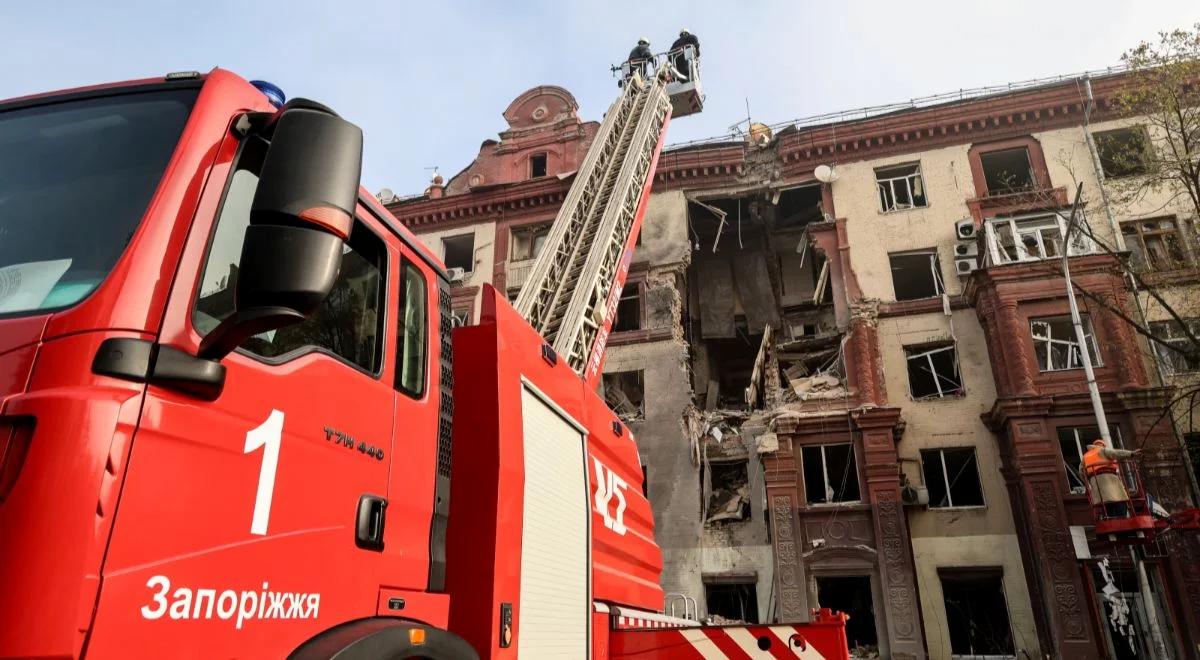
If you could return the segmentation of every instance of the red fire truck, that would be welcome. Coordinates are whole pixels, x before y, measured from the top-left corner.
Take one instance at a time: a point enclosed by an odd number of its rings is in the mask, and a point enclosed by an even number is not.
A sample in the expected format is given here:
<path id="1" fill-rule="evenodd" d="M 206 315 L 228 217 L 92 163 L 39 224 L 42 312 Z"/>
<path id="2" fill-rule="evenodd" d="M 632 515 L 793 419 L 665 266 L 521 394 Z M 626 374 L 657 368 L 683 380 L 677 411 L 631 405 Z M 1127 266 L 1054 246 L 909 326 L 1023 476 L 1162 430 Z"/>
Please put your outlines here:
<path id="1" fill-rule="evenodd" d="M 698 82 L 634 77 L 610 109 L 516 308 L 487 287 L 480 324 L 451 331 L 447 272 L 437 258 L 359 186 L 362 134 L 330 109 L 215 69 L 0 102 L 0 657 L 593 658 L 847 658 L 843 615 L 821 611 L 807 624 L 711 627 L 662 614 L 661 563 L 633 436 L 596 394 L 605 338 L 645 208 L 655 161 L 671 114 L 698 110 Z"/>

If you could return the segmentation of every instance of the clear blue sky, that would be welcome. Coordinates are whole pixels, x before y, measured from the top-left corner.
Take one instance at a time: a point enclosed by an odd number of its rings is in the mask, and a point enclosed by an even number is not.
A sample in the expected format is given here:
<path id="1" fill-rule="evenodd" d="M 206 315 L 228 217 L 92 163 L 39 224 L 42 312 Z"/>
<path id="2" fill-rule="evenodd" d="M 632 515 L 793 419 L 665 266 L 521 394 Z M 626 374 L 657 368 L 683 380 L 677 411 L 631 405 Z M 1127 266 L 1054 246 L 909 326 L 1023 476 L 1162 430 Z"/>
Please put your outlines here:
<path id="1" fill-rule="evenodd" d="M 1200 22 L 1197 0 L 1057 2 L 1053 1 L 859 2 L 774 2 L 749 0 L 657 2 L 374 2 L 297 0 L 267 3 L 221 0 L 100 2 L 75 0 L 48 3 L 0 2 L 0 37 L 7 65 L 0 79 L 0 98 L 87 84 L 223 66 L 247 77 L 274 81 L 289 94 L 323 101 L 363 127 L 366 137 L 364 184 L 373 192 L 386 185 L 400 194 L 419 192 L 428 184 L 426 166 L 438 165 L 448 177 L 472 160 L 481 142 L 505 127 L 500 113 L 521 91 L 539 84 L 558 84 L 577 95 L 584 119 L 599 119 L 617 91 L 607 67 L 625 57 L 638 36 L 648 36 L 656 50 L 664 49 L 684 26 L 701 38 L 708 105 L 704 113 L 671 124 L 670 143 L 720 134 L 745 116 L 746 98 L 755 119 L 771 123 L 808 115 L 898 101 L 941 92 L 1097 68 L 1117 63 L 1122 51 L 1159 31 Z"/>

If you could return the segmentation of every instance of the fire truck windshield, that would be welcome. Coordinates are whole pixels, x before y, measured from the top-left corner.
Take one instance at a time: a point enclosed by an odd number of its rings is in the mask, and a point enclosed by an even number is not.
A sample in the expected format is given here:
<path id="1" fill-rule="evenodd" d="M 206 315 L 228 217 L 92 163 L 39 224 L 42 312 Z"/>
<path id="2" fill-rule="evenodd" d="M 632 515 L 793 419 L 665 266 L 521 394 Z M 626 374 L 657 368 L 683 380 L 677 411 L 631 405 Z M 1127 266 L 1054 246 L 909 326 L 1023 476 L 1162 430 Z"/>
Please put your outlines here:
<path id="1" fill-rule="evenodd" d="M 0 105 L 0 316 L 59 309 L 74 305 L 91 293 L 107 276 L 137 229 L 181 134 L 197 94 L 196 88 L 148 91 L 69 100 L 49 99 L 43 104 L 6 110 Z"/>

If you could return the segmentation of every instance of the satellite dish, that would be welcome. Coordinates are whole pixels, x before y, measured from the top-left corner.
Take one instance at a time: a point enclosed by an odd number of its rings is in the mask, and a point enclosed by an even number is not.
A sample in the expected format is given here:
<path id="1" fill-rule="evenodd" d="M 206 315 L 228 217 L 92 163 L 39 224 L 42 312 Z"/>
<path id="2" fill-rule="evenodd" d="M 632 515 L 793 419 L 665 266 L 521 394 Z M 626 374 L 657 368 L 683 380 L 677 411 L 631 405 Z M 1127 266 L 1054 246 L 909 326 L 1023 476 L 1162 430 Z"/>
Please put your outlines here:
<path id="1" fill-rule="evenodd" d="M 823 164 L 816 167 L 814 171 L 814 175 L 817 180 L 823 183 L 831 183 L 837 180 L 838 176 L 836 169 L 832 166 Z"/>
<path id="2" fill-rule="evenodd" d="M 381 202 L 386 203 L 392 201 L 395 197 L 395 193 L 389 188 L 384 188 L 380 189 L 376 196 Z"/>

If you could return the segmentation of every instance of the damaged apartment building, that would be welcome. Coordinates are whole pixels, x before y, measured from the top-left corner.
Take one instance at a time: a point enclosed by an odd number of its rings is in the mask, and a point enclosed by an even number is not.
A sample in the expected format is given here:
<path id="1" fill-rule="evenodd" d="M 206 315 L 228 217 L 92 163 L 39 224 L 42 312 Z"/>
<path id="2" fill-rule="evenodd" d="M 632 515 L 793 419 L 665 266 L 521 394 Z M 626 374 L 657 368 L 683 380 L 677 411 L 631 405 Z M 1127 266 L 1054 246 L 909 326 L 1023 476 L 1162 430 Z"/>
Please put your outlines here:
<path id="1" fill-rule="evenodd" d="M 1149 590 L 1142 589 L 1128 553 L 1098 544 L 1077 472 L 1083 450 L 1098 435 L 1085 386 L 1057 257 L 1068 249 L 1077 284 L 1140 306 L 1113 258 L 1086 238 L 1064 243 L 1063 228 L 1080 182 L 1085 221 L 1098 242 L 1106 237 L 1185 293 L 1197 280 L 1196 219 L 1169 194 L 1110 209 L 1098 191 L 1117 173 L 1088 146 L 1145 134 L 1145 121 L 1117 114 L 1110 100 L 1126 74 L 1095 77 L 1088 126 L 1077 80 L 1046 81 L 768 127 L 753 123 L 743 135 L 668 147 L 659 159 L 642 232 L 609 339 L 603 395 L 636 435 L 664 562 L 665 610 L 680 617 L 763 622 L 805 620 L 813 607 L 849 612 L 848 635 L 856 656 L 897 658 L 1196 657 L 1200 635 L 1200 549 L 1196 538 L 1171 535 L 1143 550 Z M 520 94 L 503 113 L 507 128 L 448 182 L 437 177 L 423 195 L 382 201 L 456 271 L 451 303 L 458 323 L 474 323 L 484 282 L 515 298 L 599 125 L 581 120 L 575 99 L 563 88 L 543 85 Z M 1154 457 L 1147 485 L 1170 510 L 1191 505 L 1186 459 L 1172 429 L 1154 421 L 1171 399 L 1170 385 L 1145 342 L 1116 313 L 1081 300 L 1089 345 L 1114 440 Z"/>

